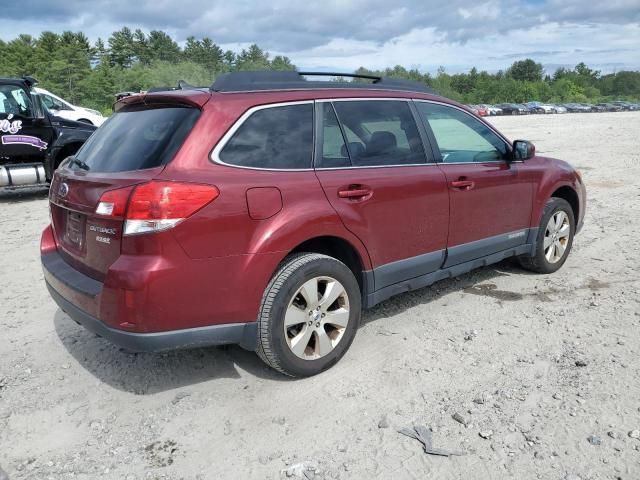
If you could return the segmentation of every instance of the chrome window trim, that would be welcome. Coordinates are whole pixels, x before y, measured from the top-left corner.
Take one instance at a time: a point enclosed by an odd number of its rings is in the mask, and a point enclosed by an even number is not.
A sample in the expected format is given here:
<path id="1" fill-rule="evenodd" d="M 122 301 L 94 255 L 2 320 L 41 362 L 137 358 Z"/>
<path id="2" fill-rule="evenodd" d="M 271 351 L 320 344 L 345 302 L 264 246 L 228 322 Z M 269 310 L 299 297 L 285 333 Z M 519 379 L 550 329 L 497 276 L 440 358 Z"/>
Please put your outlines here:
<path id="1" fill-rule="evenodd" d="M 226 132 L 211 152 L 209 156 L 210 160 L 214 163 L 234 168 L 264 171 L 287 172 L 304 172 L 313 171 L 313 168 L 285 169 L 254 167 L 230 164 L 221 160 L 219 155 L 230 139 L 244 123 L 246 120 L 256 112 L 265 109 L 296 105 L 314 104 L 314 100 L 304 100 L 302 101 L 295 101 L 266 104 L 253 106 L 243 113 Z M 313 141 L 312 143 L 312 151 L 310 159 L 310 165 L 313 165 Z M 312 108 L 312 121 L 313 123 L 315 113 Z"/>
<path id="2" fill-rule="evenodd" d="M 391 168 L 410 167 L 415 167 L 436 166 L 439 164 L 435 162 L 428 162 L 430 163 L 408 164 L 386 165 L 358 166 L 342 167 L 334 167 L 316 168 L 315 170 L 321 171 L 334 170 L 341 170 L 364 169 Z"/>
<path id="3" fill-rule="evenodd" d="M 319 103 L 335 102 L 350 101 L 386 101 L 411 102 L 412 100 L 411 98 L 401 97 L 396 98 L 390 97 L 342 97 L 338 98 L 330 98 L 316 99 L 315 101 Z"/>
<path id="4" fill-rule="evenodd" d="M 500 139 L 504 142 L 507 148 L 507 151 L 511 151 L 511 144 L 507 138 L 505 137 L 490 124 L 462 108 L 448 103 L 430 100 L 420 99 L 415 99 L 412 101 L 419 103 L 427 103 L 440 105 L 459 110 L 471 118 L 485 125 Z M 461 164 L 472 164 L 495 163 L 501 163 L 505 162 L 510 163 L 516 163 L 516 162 L 505 160 L 497 160 L 481 162 L 454 162 L 448 163 L 441 160 L 439 163 L 450 165 Z"/>
<path id="5" fill-rule="evenodd" d="M 432 103 L 456 109 L 466 114 L 475 120 L 484 124 L 506 144 L 510 151 L 511 145 L 507 139 L 487 122 L 484 122 L 462 108 L 445 102 L 413 98 L 375 97 L 341 97 L 339 98 L 326 98 L 320 99 L 282 102 L 259 105 L 251 107 L 239 117 L 224 135 L 210 153 L 209 157 L 212 162 L 221 165 L 234 168 L 263 171 L 284 172 L 307 172 L 317 170 L 327 171 L 338 170 L 369 169 L 387 168 L 436 166 L 441 165 L 480 165 L 487 162 L 493 164 L 507 162 L 507 160 L 501 160 L 481 162 L 464 162 L 448 163 L 440 161 L 411 164 L 382 165 L 372 166 L 327 167 L 323 168 L 281 169 L 243 166 L 226 163 L 220 159 L 219 154 L 229 140 L 251 115 L 260 110 L 285 106 L 332 102 L 355 101 L 388 101 Z M 524 163 L 520 160 L 507 163 Z"/>

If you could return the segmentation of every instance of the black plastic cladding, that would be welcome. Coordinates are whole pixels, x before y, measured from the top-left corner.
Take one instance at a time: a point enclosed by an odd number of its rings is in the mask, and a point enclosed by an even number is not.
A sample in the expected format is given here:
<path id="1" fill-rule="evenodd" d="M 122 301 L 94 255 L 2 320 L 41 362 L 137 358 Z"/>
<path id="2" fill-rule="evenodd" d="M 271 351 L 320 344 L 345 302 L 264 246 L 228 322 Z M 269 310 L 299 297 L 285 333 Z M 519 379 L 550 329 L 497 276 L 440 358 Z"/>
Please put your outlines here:
<path id="1" fill-rule="evenodd" d="M 434 94 L 433 90 L 420 82 L 368 75 L 347 74 L 343 73 L 315 72 L 280 71 L 249 71 L 245 72 L 232 72 L 221 75 L 209 89 L 218 92 L 241 92 L 281 90 L 320 89 L 356 89 L 410 91 Z M 370 83 L 360 82 L 314 81 L 307 80 L 305 76 L 341 77 L 356 78 L 372 80 Z"/>

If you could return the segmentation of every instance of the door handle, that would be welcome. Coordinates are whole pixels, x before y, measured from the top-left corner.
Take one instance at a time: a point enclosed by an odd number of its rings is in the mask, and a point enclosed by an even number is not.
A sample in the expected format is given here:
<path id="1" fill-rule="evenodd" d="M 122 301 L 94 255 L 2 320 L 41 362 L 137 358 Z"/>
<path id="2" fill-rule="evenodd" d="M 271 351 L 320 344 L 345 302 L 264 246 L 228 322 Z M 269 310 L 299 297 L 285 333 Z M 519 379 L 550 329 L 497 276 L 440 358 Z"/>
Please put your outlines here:
<path id="1" fill-rule="evenodd" d="M 354 185 L 347 187 L 343 187 L 338 190 L 338 197 L 340 198 L 353 199 L 351 200 L 366 199 L 372 195 L 372 191 L 369 187 L 361 185 Z"/>
<path id="2" fill-rule="evenodd" d="M 469 190 L 473 189 L 475 184 L 473 181 L 469 180 L 458 180 L 456 181 L 452 181 L 450 184 L 452 188 L 456 189 L 465 190 Z"/>

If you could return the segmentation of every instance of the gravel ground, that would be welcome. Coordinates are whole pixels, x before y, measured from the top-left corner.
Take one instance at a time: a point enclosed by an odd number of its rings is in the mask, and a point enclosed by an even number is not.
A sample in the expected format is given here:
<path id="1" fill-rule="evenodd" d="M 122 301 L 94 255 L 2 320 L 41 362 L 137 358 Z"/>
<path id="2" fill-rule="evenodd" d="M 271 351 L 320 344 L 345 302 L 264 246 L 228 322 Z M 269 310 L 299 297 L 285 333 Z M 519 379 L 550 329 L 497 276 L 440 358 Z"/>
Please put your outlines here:
<path id="1" fill-rule="evenodd" d="M 45 290 L 38 258 L 39 234 L 48 221 L 46 190 L 0 193 L 0 465 L 13 479 L 217 479 L 221 478 L 462 479 L 640 479 L 640 335 L 640 250 L 637 240 L 640 228 L 640 158 L 638 151 L 640 112 L 495 118 L 494 123 L 511 138 L 532 139 L 541 154 L 566 159 L 581 169 L 590 195 L 586 223 L 565 266 L 553 276 L 530 275 L 507 262 L 389 300 L 365 313 L 362 327 L 346 357 L 333 369 L 315 378 L 291 381 L 267 369 L 253 354 L 236 347 L 203 349 L 159 355 L 125 353 L 83 330 L 58 309 Z M 434 447 L 466 453 L 448 458 L 425 454 L 420 443 L 396 431 L 412 424 L 432 427 Z"/>

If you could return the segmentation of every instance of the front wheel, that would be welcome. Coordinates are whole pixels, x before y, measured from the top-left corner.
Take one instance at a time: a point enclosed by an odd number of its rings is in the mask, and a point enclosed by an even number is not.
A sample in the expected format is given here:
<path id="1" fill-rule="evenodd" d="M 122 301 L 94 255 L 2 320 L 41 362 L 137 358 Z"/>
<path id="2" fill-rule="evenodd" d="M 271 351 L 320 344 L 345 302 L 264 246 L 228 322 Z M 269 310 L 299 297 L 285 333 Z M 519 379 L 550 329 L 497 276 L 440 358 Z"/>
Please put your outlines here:
<path id="1" fill-rule="evenodd" d="M 575 232 L 575 223 L 573 210 L 570 204 L 564 199 L 553 197 L 546 202 L 537 236 L 534 256 L 518 256 L 519 261 L 523 268 L 538 273 L 552 273 L 561 268 L 568 256 L 571 249 Z"/>
<path id="2" fill-rule="evenodd" d="M 358 282 L 349 268 L 337 259 L 320 254 L 302 253 L 287 257 L 270 282 L 265 291 L 258 320 L 258 342 L 257 353 L 268 365 L 284 374 L 295 377 L 305 377 L 317 374 L 333 366 L 345 353 L 354 339 L 359 324 L 361 309 L 361 296 Z"/>

